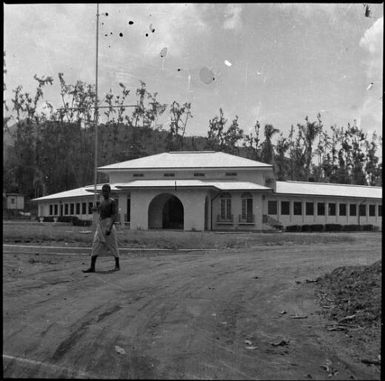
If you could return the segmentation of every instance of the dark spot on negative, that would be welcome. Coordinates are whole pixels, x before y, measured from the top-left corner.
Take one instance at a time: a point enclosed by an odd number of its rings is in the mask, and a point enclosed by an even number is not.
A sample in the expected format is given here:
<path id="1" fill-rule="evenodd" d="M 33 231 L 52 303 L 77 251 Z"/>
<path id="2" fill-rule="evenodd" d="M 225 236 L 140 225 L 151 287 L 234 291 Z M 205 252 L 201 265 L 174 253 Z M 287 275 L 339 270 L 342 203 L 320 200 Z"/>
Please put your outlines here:
<path id="1" fill-rule="evenodd" d="M 130 24 L 128 25 L 133 25 L 135 23 L 132 21 L 127 22 Z"/>
<path id="2" fill-rule="evenodd" d="M 119 33 L 119 36 L 122 37 L 123 37 L 123 33 Z"/>
<path id="3" fill-rule="evenodd" d="M 148 33 L 146 33 L 146 37 L 148 37 Z"/>

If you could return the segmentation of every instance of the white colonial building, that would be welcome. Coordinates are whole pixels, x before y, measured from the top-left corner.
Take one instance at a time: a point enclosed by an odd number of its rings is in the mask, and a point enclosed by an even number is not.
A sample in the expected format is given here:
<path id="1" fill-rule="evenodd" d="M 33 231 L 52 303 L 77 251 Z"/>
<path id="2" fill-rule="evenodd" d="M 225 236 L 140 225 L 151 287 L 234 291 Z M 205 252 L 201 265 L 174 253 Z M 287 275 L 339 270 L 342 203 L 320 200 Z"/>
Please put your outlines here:
<path id="1" fill-rule="evenodd" d="M 112 195 L 118 202 L 120 222 L 136 229 L 231 230 L 248 230 L 259 231 L 272 229 L 272 226 L 311 225 L 317 224 L 364 225 L 382 226 L 382 188 L 378 187 L 290 181 L 275 181 L 272 166 L 267 164 L 220 152 L 188 151 L 163 153 L 100 167 L 99 172 L 107 173 L 112 190 Z M 37 198 L 39 216 L 76 216 L 81 219 L 92 219 L 91 206 L 92 208 L 94 185 L 84 187 Z M 102 183 L 96 188 L 100 190 Z"/>

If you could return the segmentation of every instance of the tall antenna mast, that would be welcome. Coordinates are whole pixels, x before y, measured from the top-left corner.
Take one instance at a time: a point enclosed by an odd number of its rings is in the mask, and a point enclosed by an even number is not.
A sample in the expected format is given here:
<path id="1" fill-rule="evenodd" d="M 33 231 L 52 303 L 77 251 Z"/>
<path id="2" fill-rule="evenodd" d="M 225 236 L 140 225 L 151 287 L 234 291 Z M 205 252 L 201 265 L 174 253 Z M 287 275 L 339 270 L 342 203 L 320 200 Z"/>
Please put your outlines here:
<path id="1" fill-rule="evenodd" d="M 97 173 L 98 151 L 98 53 L 99 31 L 99 3 L 97 3 L 97 7 L 96 34 L 96 60 L 95 83 L 95 111 L 94 115 L 95 121 L 95 142 L 94 163 L 94 207 L 96 207 L 97 199 Z"/>

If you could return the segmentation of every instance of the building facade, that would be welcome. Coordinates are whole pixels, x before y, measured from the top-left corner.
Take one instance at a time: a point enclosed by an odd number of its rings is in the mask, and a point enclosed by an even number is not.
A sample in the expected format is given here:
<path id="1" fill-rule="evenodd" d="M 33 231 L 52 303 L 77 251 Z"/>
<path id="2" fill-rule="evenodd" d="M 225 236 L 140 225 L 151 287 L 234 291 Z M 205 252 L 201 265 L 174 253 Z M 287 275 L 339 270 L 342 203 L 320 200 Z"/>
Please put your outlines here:
<path id="1" fill-rule="evenodd" d="M 382 228 L 382 187 L 376 187 L 288 181 L 275 181 L 273 170 L 271 165 L 220 152 L 193 151 L 183 152 L 179 151 L 159 154 L 97 168 L 108 175 L 113 197 L 118 203 L 120 223 L 127 225 L 132 229 L 150 229 L 211 230 L 247 230 L 256 231 L 271 230 L 272 227 L 310 224 L 373 225 Z M 88 186 L 34 199 L 38 204 L 38 213 L 39 217 L 50 216 L 76 216 L 81 219 L 92 220 L 92 208 L 94 186 Z M 101 184 L 97 188 L 100 192 Z"/>
<path id="2" fill-rule="evenodd" d="M 16 193 L 6 193 L 6 209 L 11 210 L 24 210 L 24 195 L 23 195 Z"/>

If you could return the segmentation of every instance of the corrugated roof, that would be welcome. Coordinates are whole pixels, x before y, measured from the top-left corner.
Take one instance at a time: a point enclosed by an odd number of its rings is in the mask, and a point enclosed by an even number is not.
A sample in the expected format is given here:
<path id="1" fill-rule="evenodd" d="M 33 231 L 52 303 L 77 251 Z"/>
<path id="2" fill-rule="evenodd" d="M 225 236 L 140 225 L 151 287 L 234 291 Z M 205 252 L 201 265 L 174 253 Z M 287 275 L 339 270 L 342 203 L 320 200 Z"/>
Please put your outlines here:
<path id="1" fill-rule="evenodd" d="M 276 194 L 294 194 L 303 195 L 326 196 L 351 197 L 382 199 L 382 187 L 355 185 L 324 183 L 307 182 L 287 181 L 276 181 Z"/>
<path id="2" fill-rule="evenodd" d="M 94 185 L 89 185 L 87 186 L 78 188 L 61 192 L 45 196 L 38 198 L 33 199 L 32 201 L 38 201 L 49 200 L 74 197 L 88 196 L 93 195 L 89 192 L 93 192 L 94 188 Z M 97 192 L 99 189 L 100 191 L 103 184 L 98 184 L 97 187 Z M 110 184 L 112 190 L 116 190 L 116 189 L 113 184 Z"/>
<path id="3" fill-rule="evenodd" d="M 327 196 L 348 197 L 367 198 L 382 199 L 382 187 L 321 183 L 306 182 L 286 181 L 276 181 L 276 194 L 281 195 L 287 194 L 300 195 Z M 206 181 L 191 179 L 193 180 L 135 180 L 130 182 L 110 184 L 112 191 L 118 191 L 121 189 L 160 188 L 175 188 L 175 181 L 177 187 L 212 188 L 225 191 L 228 190 L 272 190 L 270 188 L 250 182 L 234 181 Z M 83 187 L 57 193 L 34 199 L 31 201 L 39 201 L 86 196 L 90 196 L 94 190 L 94 186 L 91 185 Z M 100 191 L 103 184 L 97 184 L 97 191 Z"/>
<path id="4" fill-rule="evenodd" d="M 228 181 L 213 181 L 191 180 L 136 180 L 131 182 L 123 183 L 118 183 L 114 184 L 116 188 L 121 189 L 158 188 L 192 187 L 196 188 L 200 188 L 204 187 L 209 188 L 215 188 L 219 190 L 270 190 L 272 189 L 261 185 L 250 182 Z"/>
<path id="5" fill-rule="evenodd" d="M 145 157 L 99 167 L 99 170 L 135 169 L 170 169 L 205 168 L 238 168 L 243 167 L 247 168 L 260 167 L 272 167 L 272 165 L 221 152 L 207 151 L 178 151 L 174 152 L 162 153 Z"/>

